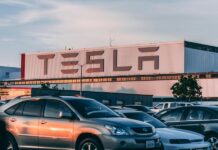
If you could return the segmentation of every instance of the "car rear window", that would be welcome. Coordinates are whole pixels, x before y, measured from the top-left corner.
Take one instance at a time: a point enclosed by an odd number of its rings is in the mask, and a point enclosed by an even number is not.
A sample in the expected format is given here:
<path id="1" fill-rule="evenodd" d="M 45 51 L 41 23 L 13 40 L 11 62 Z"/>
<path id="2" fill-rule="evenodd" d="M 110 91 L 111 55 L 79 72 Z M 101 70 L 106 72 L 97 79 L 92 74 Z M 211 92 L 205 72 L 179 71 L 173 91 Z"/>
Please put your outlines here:
<path id="1" fill-rule="evenodd" d="M 177 110 L 173 110 L 169 111 L 162 116 L 161 117 L 162 120 L 167 121 L 180 121 L 184 111 L 186 110 L 182 109 L 175 109 Z"/>
<path id="2" fill-rule="evenodd" d="M 22 115 L 25 102 L 23 102 L 19 104 L 18 108 L 17 108 L 15 113 L 13 114 L 18 116 Z"/>
<path id="3" fill-rule="evenodd" d="M 17 108 L 18 108 L 19 104 L 15 104 L 17 105 L 14 105 L 6 110 L 5 113 L 9 115 L 13 115 Z"/>

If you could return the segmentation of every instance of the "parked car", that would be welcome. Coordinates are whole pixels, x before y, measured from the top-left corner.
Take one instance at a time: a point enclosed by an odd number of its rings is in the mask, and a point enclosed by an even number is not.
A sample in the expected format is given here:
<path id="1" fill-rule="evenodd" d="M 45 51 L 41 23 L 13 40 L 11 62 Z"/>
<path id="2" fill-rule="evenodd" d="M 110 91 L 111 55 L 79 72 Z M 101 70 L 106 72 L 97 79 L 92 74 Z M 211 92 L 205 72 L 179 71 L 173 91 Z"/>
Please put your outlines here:
<path id="1" fill-rule="evenodd" d="M 5 101 L 0 101 L 0 106 L 4 105 L 5 103 Z"/>
<path id="2" fill-rule="evenodd" d="M 130 108 L 119 106 L 109 106 L 109 108 L 113 110 L 117 110 L 126 109 L 134 110 L 136 109 Z"/>
<path id="3" fill-rule="evenodd" d="M 184 102 L 162 102 L 164 103 L 160 103 L 153 107 L 155 108 L 151 109 L 153 111 L 157 113 L 158 112 L 164 109 L 173 108 L 187 106 L 193 106 L 193 104 L 192 103 Z"/>
<path id="4" fill-rule="evenodd" d="M 164 114 L 172 109 L 173 108 L 167 108 L 169 109 L 164 109 L 158 112 L 153 115 L 154 117 L 159 119 L 159 120 L 163 121 L 165 120 L 161 120 L 160 117 L 163 113 Z"/>
<path id="5" fill-rule="evenodd" d="M 204 142 L 204 136 L 194 132 L 180 129 L 172 128 L 167 128 L 167 127 L 164 123 L 157 119 L 151 116 L 146 113 L 140 111 L 128 110 L 122 109 L 124 110 L 117 110 L 115 111 L 121 115 L 125 116 L 128 118 L 141 121 L 148 123 L 149 123 L 155 127 L 156 128 L 156 132 L 160 135 L 162 143 L 163 143 L 164 150 L 179 150 L 183 149 L 194 150 L 198 149 L 201 150 L 208 150 L 210 149 L 210 145 L 208 142 Z"/>
<path id="6" fill-rule="evenodd" d="M 160 139 L 158 135 L 156 134 L 155 129 L 152 125 L 129 119 L 120 117 L 113 111 L 104 105 L 92 99 L 75 97 L 49 97 L 44 97 L 17 99 L 12 100 L 0 108 L 0 117 L 4 119 L 7 125 L 8 136 L 10 145 L 8 149 L 18 150 L 19 149 L 53 149 L 57 150 L 64 149 L 89 150 L 100 150 L 131 149 L 157 149 L 161 147 Z"/>
<path id="7" fill-rule="evenodd" d="M 150 108 L 143 105 L 125 105 L 125 107 L 131 108 L 135 109 L 139 111 L 142 111 L 151 115 L 153 115 L 155 112 L 150 109 Z"/>
<path id="8" fill-rule="evenodd" d="M 158 116 L 159 119 L 164 120 L 167 125 L 178 128 L 183 129 L 190 130 L 205 135 L 205 140 L 207 140 L 212 143 L 213 149 L 218 149 L 218 107 L 216 106 L 191 106 L 189 107 L 185 107 L 175 108 L 165 112 Z"/>
<path id="9" fill-rule="evenodd" d="M 152 111 L 147 107 L 142 105 L 126 105 L 124 106 L 108 106 L 113 110 L 118 110 L 123 109 L 136 110 L 145 112 L 151 115 L 154 115 L 156 113 Z"/>

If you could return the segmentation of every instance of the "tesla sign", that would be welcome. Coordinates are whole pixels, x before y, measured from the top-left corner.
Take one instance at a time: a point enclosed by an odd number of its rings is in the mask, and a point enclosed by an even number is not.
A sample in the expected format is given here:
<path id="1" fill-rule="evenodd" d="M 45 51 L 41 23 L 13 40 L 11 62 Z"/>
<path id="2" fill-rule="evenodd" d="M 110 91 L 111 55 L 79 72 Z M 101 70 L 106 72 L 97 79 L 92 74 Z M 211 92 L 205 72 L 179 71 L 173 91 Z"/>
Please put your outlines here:
<path id="1" fill-rule="evenodd" d="M 61 54 L 61 56 L 64 60 L 60 62 L 62 66 L 62 68 L 60 71 L 64 74 L 74 74 L 78 73 L 79 69 L 76 69 L 73 67 L 79 65 L 79 61 L 75 60 L 78 57 L 79 53 L 77 52 L 68 52 L 70 53 L 65 53 Z M 101 50 L 99 51 L 94 51 L 86 52 L 85 58 L 86 56 L 86 63 L 84 64 L 91 65 L 98 65 L 98 67 L 94 68 L 90 67 L 86 69 L 87 74 L 88 73 L 91 73 L 104 72 L 105 65 L 104 61 L 108 58 L 96 59 L 95 58 L 91 59 L 91 57 L 99 56 L 103 56 L 104 52 L 105 51 Z M 142 70 L 143 68 L 143 62 L 147 61 L 151 61 L 154 62 L 154 69 L 159 69 L 159 57 L 158 55 L 154 55 L 152 56 L 138 56 L 138 70 Z M 114 49 L 116 50 L 113 50 L 113 56 L 112 60 L 113 71 L 131 71 L 131 70 L 133 66 L 123 66 L 118 64 L 118 50 Z M 54 59 L 55 55 L 56 54 L 47 54 L 45 55 L 38 55 L 37 57 L 43 61 L 43 67 L 42 67 L 44 75 L 47 75 L 49 70 L 48 63 Z M 158 51 L 159 47 L 151 47 L 147 48 L 138 48 L 139 52 L 143 53 L 150 52 L 154 52 Z M 71 69 L 64 69 L 65 66 L 71 66 Z M 71 60 L 66 60 L 69 59 Z"/>
<path id="2" fill-rule="evenodd" d="M 169 61 L 176 59 L 171 55 L 180 54 L 173 52 L 171 48 L 167 49 L 160 46 L 153 45 L 151 46 L 146 46 L 124 47 L 95 49 L 81 50 L 62 51 L 56 52 L 29 54 L 25 54 L 25 63 L 23 63 L 25 68 L 24 71 L 25 79 L 40 78 L 54 78 L 75 77 L 79 77 L 81 68 L 84 76 L 106 76 L 121 75 L 144 74 L 159 73 L 163 72 L 163 70 L 167 71 L 173 68 L 175 61 Z M 177 65 L 180 58 L 177 58 Z"/>

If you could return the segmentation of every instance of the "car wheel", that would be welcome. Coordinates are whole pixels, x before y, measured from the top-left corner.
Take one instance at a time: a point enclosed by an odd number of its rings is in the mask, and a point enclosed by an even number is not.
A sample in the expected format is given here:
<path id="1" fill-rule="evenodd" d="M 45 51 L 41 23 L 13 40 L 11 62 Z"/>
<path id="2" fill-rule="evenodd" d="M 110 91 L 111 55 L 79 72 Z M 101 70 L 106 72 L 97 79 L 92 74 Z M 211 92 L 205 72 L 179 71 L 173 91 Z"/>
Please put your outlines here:
<path id="1" fill-rule="evenodd" d="M 209 143 L 211 143 L 211 149 L 214 150 L 218 150 L 218 136 L 216 135 L 208 135 L 210 136 L 206 136 L 208 137 L 206 138 Z"/>
<path id="2" fill-rule="evenodd" d="M 8 143 L 7 150 L 19 150 L 19 149 L 15 140 L 12 136 L 9 135 L 8 138 Z"/>
<path id="3" fill-rule="evenodd" d="M 87 138 L 85 139 L 80 142 L 78 150 L 104 150 L 103 146 L 101 144 L 98 140 L 91 138 Z"/>

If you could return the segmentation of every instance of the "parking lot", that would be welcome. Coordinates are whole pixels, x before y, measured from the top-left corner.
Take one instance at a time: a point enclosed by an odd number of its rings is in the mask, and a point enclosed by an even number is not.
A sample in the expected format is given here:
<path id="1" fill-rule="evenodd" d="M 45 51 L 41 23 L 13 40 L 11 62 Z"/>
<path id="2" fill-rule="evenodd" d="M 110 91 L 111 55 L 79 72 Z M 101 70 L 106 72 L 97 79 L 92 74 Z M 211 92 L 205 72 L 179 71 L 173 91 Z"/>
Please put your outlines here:
<path id="1" fill-rule="evenodd" d="M 218 150 L 218 42 L 217 38 L 218 12 L 218 0 L 69 0 L 0 0 L 0 146 L 0 150 Z"/>
<path id="2" fill-rule="evenodd" d="M 194 105 L 179 106 L 181 103 L 174 107 L 158 110 L 158 112 L 152 111 L 158 107 L 150 108 L 140 105 L 112 106 L 108 107 L 100 103 L 93 99 L 80 97 L 66 96 L 41 96 L 39 97 L 22 97 L 2 102 L 0 109 L 0 117 L 6 122 L 7 128 L 7 139 L 9 142 L 8 149 L 12 150 L 37 148 L 38 149 L 71 149 L 82 150 L 125 149 L 153 149 L 178 150 L 182 149 L 199 150 L 216 150 L 218 145 L 217 140 L 218 106 Z"/>

